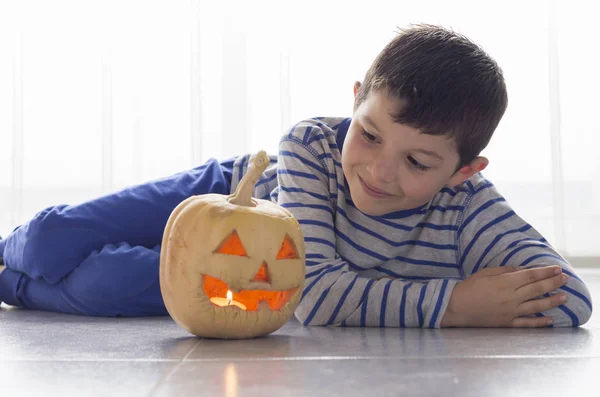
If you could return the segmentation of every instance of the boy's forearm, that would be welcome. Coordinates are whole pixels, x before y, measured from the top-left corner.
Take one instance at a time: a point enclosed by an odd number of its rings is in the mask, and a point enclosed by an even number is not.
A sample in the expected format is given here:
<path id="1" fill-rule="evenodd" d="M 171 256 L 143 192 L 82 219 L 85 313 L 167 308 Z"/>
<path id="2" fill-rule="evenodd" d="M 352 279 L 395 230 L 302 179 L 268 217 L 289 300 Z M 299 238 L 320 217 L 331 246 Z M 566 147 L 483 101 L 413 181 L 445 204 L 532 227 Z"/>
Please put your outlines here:
<path id="1" fill-rule="evenodd" d="M 450 295 L 447 307 L 445 312 L 440 323 L 440 328 L 457 327 L 467 327 L 471 325 L 467 319 L 467 314 L 457 303 L 457 299 L 456 292 L 459 291 L 460 293 L 460 281 L 454 287 Z"/>
<path id="2" fill-rule="evenodd" d="M 324 276 L 315 285 L 307 278 L 306 293 L 296 311 L 296 317 L 305 325 L 335 325 L 369 327 L 404 327 L 439 328 L 442 316 L 446 309 L 451 292 L 457 280 L 453 279 L 436 279 L 425 282 L 418 282 L 396 279 L 384 279 L 378 280 L 359 277 L 354 273 L 340 269 L 338 276 L 330 275 L 329 280 Z"/>
<path id="3" fill-rule="evenodd" d="M 451 297 L 448 306 L 442 318 L 440 325 L 441 328 L 454 327 L 459 327 L 464 326 L 463 323 L 461 314 L 457 312 L 453 306 L 452 301 L 452 295 Z"/>

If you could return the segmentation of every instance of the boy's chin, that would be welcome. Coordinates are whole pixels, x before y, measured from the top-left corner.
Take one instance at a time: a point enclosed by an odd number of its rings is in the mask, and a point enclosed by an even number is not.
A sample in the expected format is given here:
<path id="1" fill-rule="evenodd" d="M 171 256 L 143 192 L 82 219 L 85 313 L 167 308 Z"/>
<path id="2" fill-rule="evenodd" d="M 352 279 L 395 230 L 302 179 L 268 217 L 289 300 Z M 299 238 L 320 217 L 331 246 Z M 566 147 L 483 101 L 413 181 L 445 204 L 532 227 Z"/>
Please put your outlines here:
<path id="1" fill-rule="evenodd" d="M 398 198 L 392 202 L 380 202 L 368 200 L 365 201 L 361 200 L 357 200 L 353 201 L 355 207 L 361 212 L 366 215 L 374 217 L 378 217 L 402 211 L 414 211 L 427 203 L 418 204 L 413 202 L 408 202 L 402 198 Z"/>
<path id="2" fill-rule="evenodd" d="M 404 210 L 409 208 L 404 208 L 400 205 L 390 206 L 374 203 L 368 203 L 368 204 L 360 202 L 354 202 L 355 207 L 364 214 L 369 216 L 376 217 L 383 216 L 395 212 Z"/>

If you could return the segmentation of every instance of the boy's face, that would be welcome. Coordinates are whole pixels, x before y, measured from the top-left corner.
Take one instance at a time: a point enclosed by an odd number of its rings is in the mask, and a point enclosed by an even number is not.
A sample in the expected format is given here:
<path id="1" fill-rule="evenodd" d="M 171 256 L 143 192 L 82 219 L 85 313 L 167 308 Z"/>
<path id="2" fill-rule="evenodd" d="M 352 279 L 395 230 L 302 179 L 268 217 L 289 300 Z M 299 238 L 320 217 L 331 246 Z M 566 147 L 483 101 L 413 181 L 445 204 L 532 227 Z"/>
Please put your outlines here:
<path id="1" fill-rule="evenodd" d="M 485 168 L 485 164 L 473 164 L 475 168 L 467 167 L 455 172 L 460 159 L 453 140 L 446 137 L 423 134 L 414 128 L 394 122 L 391 116 L 401 105 L 401 101 L 388 96 L 385 91 L 376 91 L 370 93 L 355 111 L 344 144 L 342 154 L 342 165 L 350 190 L 353 202 L 359 210 L 368 215 L 378 216 L 397 211 L 416 208 L 428 202 L 446 185 L 453 186 L 461 183 L 478 171 Z M 355 96 L 359 85 L 355 85 Z M 475 162 L 482 161 L 480 157 Z"/>

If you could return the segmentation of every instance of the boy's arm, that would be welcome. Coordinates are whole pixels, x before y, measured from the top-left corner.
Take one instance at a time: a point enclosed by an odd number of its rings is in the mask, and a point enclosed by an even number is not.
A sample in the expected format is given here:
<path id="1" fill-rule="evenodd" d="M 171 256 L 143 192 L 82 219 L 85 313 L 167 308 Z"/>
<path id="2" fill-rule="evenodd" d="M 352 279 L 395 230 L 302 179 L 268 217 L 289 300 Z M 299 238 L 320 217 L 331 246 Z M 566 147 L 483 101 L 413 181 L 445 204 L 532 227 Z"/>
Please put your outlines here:
<path id="1" fill-rule="evenodd" d="M 448 303 L 452 288 L 458 280 L 432 280 L 428 282 L 411 282 L 387 279 L 378 280 L 361 277 L 337 254 L 333 203 L 337 198 L 332 196 L 331 191 L 338 191 L 333 160 L 325 155 L 322 147 L 324 139 L 317 140 L 319 132 L 314 127 L 308 128 L 298 127 L 281 141 L 278 162 L 278 178 L 279 184 L 278 203 L 289 210 L 298 219 L 303 231 L 306 245 L 307 271 L 303 297 L 294 315 L 305 325 L 381 326 L 392 327 L 439 327 L 442 315 Z"/>
<path id="2" fill-rule="evenodd" d="M 485 268 L 512 266 L 522 269 L 537 268 L 558 265 L 569 278 L 568 283 L 544 296 L 549 296 L 561 292 L 567 293 L 567 303 L 535 315 L 552 316 L 554 326 L 579 326 L 588 321 L 592 312 L 591 298 L 587 287 L 568 262 L 567 263 L 535 229 L 516 214 L 501 195 L 496 190 L 492 184 L 486 181 L 474 187 L 470 182 L 465 183 L 470 193 L 457 233 L 458 259 L 465 277 L 467 277 Z"/>

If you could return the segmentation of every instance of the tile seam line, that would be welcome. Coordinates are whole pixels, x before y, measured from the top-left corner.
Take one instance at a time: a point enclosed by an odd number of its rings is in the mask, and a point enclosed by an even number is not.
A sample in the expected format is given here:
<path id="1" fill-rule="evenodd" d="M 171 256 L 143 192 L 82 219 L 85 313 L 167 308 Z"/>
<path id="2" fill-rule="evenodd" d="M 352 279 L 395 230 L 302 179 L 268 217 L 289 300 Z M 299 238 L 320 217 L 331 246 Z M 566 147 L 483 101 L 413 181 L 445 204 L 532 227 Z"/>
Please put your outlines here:
<path id="1" fill-rule="evenodd" d="M 199 345 L 201 340 L 198 340 L 194 345 L 187 353 L 184 357 L 180 359 L 178 363 L 169 371 L 162 377 L 158 380 L 146 396 L 150 397 L 155 394 L 159 387 L 175 373 L 182 365 L 190 355 L 196 348 Z"/>
<path id="2" fill-rule="evenodd" d="M 341 361 L 346 360 L 350 361 L 363 360 L 394 360 L 398 359 L 413 360 L 429 360 L 433 359 L 438 360 L 443 359 L 445 360 L 456 359 L 530 359 L 567 358 L 581 358 L 600 359 L 600 355 L 571 354 L 569 355 L 470 355 L 448 356 L 381 356 L 336 356 L 316 357 L 312 356 L 306 357 L 273 357 L 251 358 L 211 358 L 191 359 L 187 358 L 191 352 L 189 352 L 184 358 L 180 359 L 71 359 L 67 358 L 61 359 L 37 359 L 31 358 L 17 359 L 10 359 L 4 358 L 0 359 L 0 363 L 21 362 L 87 362 L 91 363 L 128 362 L 135 362 L 178 363 L 170 372 L 165 375 L 165 379 L 169 376 L 184 363 L 221 362 L 252 362 L 275 361 Z"/>

